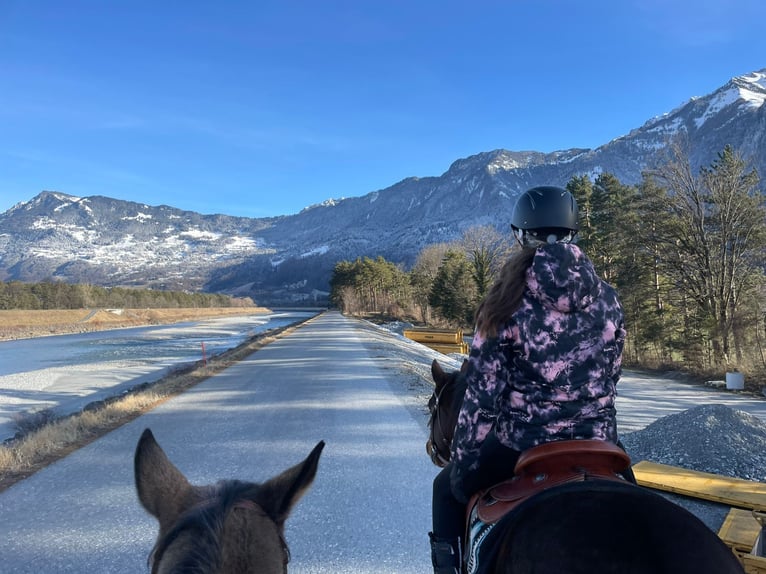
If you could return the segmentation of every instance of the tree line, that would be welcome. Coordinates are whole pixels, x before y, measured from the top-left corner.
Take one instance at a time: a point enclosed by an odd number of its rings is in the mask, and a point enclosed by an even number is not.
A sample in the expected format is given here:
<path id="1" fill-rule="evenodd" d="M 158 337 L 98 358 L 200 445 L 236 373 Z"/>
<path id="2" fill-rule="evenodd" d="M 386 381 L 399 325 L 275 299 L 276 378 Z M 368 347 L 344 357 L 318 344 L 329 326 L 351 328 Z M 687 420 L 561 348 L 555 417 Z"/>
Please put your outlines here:
<path id="1" fill-rule="evenodd" d="M 127 308 L 132 309 L 161 308 L 200 308 L 252 306 L 253 302 L 249 299 L 234 298 L 220 294 L 125 288 L 107 288 L 86 284 L 72 284 L 50 281 L 35 283 L 25 283 L 17 281 L 0 282 L 0 310 L 37 310 L 99 308 Z"/>
<path id="2" fill-rule="evenodd" d="M 592 261 L 600 275 L 617 289 L 625 310 L 628 335 L 625 357 L 628 363 L 662 367 L 683 365 L 701 371 L 739 370 L 766 373 L 766 199 L 761 189 L 759 175 L 738 152 L 727 145 L 710 164 L 695 171 L 680 143 L 670 144 L 668 160 L 661 168 L 645 172 L 639 185 L 626 185 L 610 174 L 573 177 L 565 186 L 577 198 L 580 209 L 579 244 Z M 331 280 L 331 301 L 344 312 L 355 314 L 377 313 L 437 326 L 472 328 L 473 314 L 513 247 L 510 230 L 504 233 L 490 227 L 470 228 L 454 243 L 426 246 L 413 266 L 406 270 L 380 257 L 338 262 Z"/>

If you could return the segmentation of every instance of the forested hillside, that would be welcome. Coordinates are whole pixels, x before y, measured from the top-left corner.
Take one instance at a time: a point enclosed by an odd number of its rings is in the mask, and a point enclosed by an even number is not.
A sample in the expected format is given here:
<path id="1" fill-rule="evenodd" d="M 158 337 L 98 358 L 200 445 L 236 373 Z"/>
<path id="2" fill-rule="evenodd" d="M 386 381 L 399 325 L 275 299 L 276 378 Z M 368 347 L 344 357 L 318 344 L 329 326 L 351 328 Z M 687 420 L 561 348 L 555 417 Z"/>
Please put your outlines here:
<path id="1" fill-rule="evenodd" d="M 672 160 L 659 169 L 645 173 L 639 185 L 625 185 L 609 173 L 592 180 L 586 176 L 572 178 L 566 186 L 577 197 L 580 208 L 579 243 L 604 279 L 617 288 L 625 310 L 629 335 L 625 355 L 626 363 L 655 367 L 674 368 L 713 374 L 737 369 L 748 373 L 748 379 L 766 381 L 766 201 L 759 187 L 759 174 L 734 150 L 727 146 L 710 165 L 695 171 L 680 149 L 674 149 Z M 469 229 L 458 242 L 430 246 L 422 251 L 413 269 L 405 270 L 381 258 L 339 262 L 332 278 L 332 300 L 348 313 L 380 313 L 424 323 L 470 328 L 474 311 L 511 249 L 510 237 L 490 227 Z"/>

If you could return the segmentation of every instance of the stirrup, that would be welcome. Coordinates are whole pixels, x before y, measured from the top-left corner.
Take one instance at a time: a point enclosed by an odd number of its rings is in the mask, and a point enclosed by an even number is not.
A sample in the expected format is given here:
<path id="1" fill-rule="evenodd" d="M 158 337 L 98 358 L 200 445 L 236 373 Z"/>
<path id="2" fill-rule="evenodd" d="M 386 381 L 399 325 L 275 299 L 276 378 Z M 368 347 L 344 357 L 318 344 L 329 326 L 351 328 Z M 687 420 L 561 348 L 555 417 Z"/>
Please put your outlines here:
<path id="1" fill-rule="evenodd" d="M 461 574 L 462 570 L 462 554 L 461 550 L 462 542 L 460 537 L 449 539 L 436 537 L 433 532 L 429 532 L 429 537 L 431 544 L 431 555 L 434 574 Z"/>

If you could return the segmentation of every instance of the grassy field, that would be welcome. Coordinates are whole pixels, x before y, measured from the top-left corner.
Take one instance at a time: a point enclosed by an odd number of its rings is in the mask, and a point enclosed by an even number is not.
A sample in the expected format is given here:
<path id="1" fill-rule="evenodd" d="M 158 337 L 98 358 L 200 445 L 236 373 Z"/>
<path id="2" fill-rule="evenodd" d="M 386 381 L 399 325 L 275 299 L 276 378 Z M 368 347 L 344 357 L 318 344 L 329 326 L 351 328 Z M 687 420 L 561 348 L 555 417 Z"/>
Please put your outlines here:
<path id="1" fill-rule="evenodd" d="M 106 329 L 130 327 L 157 324 L 164 324 L 215 317 L 268 313 L 269 309 L 261 307 L 226 307 L 220 308 L 143 309 L 95 310 L 88 309 L 70 310 L 0 310 L 0 340 L 6 340 L 59 334 L 88 332 Z"/>

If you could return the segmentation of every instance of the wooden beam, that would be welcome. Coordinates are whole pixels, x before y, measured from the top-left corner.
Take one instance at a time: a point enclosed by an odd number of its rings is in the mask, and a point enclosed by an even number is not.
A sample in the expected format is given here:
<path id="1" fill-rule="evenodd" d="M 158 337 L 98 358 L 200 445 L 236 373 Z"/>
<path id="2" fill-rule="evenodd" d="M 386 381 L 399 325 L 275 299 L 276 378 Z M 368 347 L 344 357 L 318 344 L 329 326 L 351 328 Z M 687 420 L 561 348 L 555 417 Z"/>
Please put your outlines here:
<path id="1" fill-rule="evenodd" d="M 740 553 L 751 553 L 756 540 L 761 531 L 761 526 L 755 518 L 750 510 L 731 508 L 718 532 L 718 536 L 729 546 Z"/>
<path id="2" fill-rule="evenodd" d="M 645 461 L 632 465 L 638 484 L 650 488 L 708 500 L 743 509 L 766 511 L 766 483 L 745 480 L 691 470 L 678 467 Z"/>

